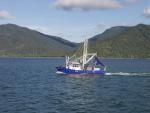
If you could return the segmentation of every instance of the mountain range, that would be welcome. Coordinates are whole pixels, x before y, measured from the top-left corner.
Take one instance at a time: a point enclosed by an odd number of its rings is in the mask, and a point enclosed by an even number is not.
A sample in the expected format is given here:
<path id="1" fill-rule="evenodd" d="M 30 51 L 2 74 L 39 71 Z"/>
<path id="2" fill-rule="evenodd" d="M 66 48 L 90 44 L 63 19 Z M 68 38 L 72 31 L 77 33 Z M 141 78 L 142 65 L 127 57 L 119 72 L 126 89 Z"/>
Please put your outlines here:
<path id="1" fill-rule="evenodd" d="M 33 30 L 27 28 L 12 24 L 7 24 L 5 25 L 0 25 L 0 56 L 22 56 L 32 57 L 37 56 L 62 56 L 75 49 L 77 45 L 76 43 L 73 43 L 63 39 L 59 37 L 54 36 L 46 35 L 37 31 Z"/>
<path id="2" fill-rule="evenodd" d="M 121 26 L 113 27 L 107 30 L 101 34 L 95 36 L 90 39 L 91 45 L 91 49 L 97 51 L 100 56 L 107 57 L 115 57 L 124 58 L 122 57 L 129 58 L 150 58 L 150 25 L 138 24 L 138 25 L 130 27 Z"/>
<path id="3" fill-rule="evenodd" d="M 28 28 L 19 26 L 14 24 L 6 24 L 4 25 L 0 25 L 0 56 L 19 57 L 30 57 L 59 56 L 63 56 L 66 54 L 70 54 L 77 50 L 80 46 L 83 43 L 77 43 L 71 42 L 56 36 L 50 36 Z M 108 29 L 102 33 L 95 36 L 89 39 L 89 49 L 88 51 L 92 52 L 96 52 L 97 50 L 98 55 L 102 57 L 121 58 L 150 58 L 150 25 L 140 24 L 139 24 L 135 26 L 119 26 L 113 27 Z"/>

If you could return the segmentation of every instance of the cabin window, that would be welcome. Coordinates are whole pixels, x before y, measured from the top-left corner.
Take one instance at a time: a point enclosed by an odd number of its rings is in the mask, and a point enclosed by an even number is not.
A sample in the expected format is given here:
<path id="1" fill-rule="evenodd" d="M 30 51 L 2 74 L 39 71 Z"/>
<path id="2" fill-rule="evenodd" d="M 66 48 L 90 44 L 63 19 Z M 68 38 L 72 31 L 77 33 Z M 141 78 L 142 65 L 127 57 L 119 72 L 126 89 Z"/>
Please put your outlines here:
<path id="1" fill-rule="evenodd" d="M 79 65 L 73 65 L 73 67 L 79 67 Z"/>

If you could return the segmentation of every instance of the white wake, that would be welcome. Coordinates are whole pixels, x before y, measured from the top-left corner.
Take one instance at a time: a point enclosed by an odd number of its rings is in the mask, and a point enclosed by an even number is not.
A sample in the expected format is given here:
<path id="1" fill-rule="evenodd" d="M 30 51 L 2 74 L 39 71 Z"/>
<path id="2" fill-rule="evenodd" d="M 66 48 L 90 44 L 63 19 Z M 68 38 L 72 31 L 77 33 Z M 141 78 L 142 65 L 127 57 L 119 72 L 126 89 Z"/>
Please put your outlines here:
<path id="1" fill-rule="evenodd" d="M 109 72 L 104 75 L 116 75 L 129 76 L 150 76 L 150 73 L 135 73 L 121 72 L 115 72 L 113 73 Z"/>

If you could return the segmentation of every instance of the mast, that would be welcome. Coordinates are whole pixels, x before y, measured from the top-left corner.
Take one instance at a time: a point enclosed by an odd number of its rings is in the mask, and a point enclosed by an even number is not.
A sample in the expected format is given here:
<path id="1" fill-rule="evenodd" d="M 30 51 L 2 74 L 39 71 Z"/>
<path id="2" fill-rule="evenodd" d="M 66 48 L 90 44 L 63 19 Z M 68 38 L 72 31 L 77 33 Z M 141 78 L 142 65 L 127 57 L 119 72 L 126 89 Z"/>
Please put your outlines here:
<path id="1" fill-rule="evenodd" d="M 86 39 L 84 43 L 83 56 L 82 68 L 84 69 L 84 66 L 86 61 L 87 55 L 88 43 L 88 39 Z"/>
<path id="2" fill-rule="evenodd" d="M 68 55 L 67 57 L 66 55 L 66 67 L 67 67 L 69 59 Z"/>

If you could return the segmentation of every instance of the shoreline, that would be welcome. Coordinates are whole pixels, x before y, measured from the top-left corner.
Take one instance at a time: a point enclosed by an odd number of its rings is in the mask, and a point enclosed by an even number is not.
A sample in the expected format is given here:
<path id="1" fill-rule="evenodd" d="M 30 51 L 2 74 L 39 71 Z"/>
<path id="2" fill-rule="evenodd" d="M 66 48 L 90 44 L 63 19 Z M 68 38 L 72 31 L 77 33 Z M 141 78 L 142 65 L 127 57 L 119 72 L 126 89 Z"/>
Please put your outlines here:
<path id="1" fill-rule="evenodd" d="M 3 58 L 15 58 L 13 59 L 19 58 L 17 59 L 21 58 L 19 59 L 24 58 L 28 59 L 33 58 L 37 58 L 38 60 L 38 58 L 40 59 L 43 58 L 41 59 L 46 58 L 66 58 L 64 57 L 59 56 L 61 57 L 57 56 L 53 56 L 47 57 L 13 57 L 9 56 L 11 57 L 7 56 L 9 57 L 4 57 L 0 56 L 1 60 Z M 104 59 L 150 59 L 150 58 L 120 58 L 118 57 L 119 58 L 115 58 L 109 57 L 111 58 L 107 57 L 108 58 L 103 57 L 99 57 L 99 58 Z"/>

